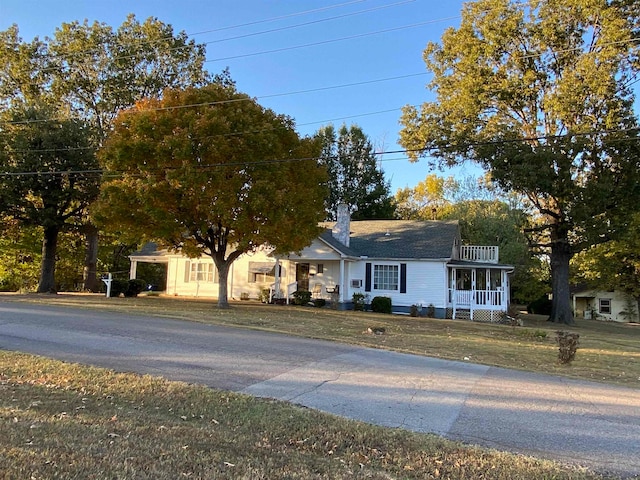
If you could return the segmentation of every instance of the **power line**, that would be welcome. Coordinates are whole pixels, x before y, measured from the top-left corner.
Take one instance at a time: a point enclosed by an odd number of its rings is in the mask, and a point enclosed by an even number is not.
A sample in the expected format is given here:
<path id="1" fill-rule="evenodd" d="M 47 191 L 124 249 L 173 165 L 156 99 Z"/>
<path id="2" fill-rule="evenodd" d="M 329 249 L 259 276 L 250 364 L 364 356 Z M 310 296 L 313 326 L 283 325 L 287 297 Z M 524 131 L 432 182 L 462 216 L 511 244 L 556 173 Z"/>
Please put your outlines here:
<path id="1" fill-rule="evenodd" d="M 475 147 L 490 145 L 502 145 L 541 140 L 548 140 L 575 137 L 583 137 L 600 134 L 608 134 L 633 132 L 640 133 L 640 127 L 620 129 L 596 131 L 558 135 L 544 135 L 519 139 L 497 140 L 492 140 L 480 142 L 472 142 L 448 145 L 452 148 Z M 298 158 L 267 159 L 248 162 L 244 161 L 209 164 L 189 165 L 189 168 L 196 168 L 201 169 L 227 167 L 264 165 L 296 162 L 317 161 L 327 157 L 304 157 Z M 125 171 L 112 171 L 100 169 L 80 170 L 52 171 L 40 172 L 34 171 L 12 172 L 0 172 L 0 176 L 22 176 L 88 174 L 103 174 L 109 176 L 121 176 Z M 377 151 L 372 152 L 373 156 L 378 156 L 413 153 L 423 153 L 437 151 L 437 147 L 425 147 L 414 149 L 404 149 Z M 185 167 L 166 167 L 157 169 L 158 171 L 177 170 Z M 633 138 L 623 139 L 627 141 L 640 141 L 640 135 Z M 142 176 L 156 171 L 153 169 L 147 172 L 133 175 Z M 381 162 L 396 160 L 381 158 Z"/>
<path id="2" fill-rule="evenodd" d="M 360 38 L 414 28 L 440 22 L 456 19 L 459 16 L 453 16 L 412 24 L 360 34 L 344 37 L 316 42 L 263 51 L 218 58 L 204 60 L 208 63 L 213 62 L 223 61 L 254 56 L 269 54 L 322 45 Z"/>
<path id="3" fill-rule="evenodd" d="M 191 108 L 220 105 L 241 102 L 263 99 L 311 93 L 335 89 L 352 87 L 405 79 L 414 77 L 427 75 L 429 72 L 421 72 L 369 80 L 314 88 L 289 92 L 285 92 L 242 98 L 192 104 L 152 108 L 141 110 L 135 112 L 148 112 L 187 108 Z M 43 123 L 49 121 L 55 121 L 65 119 L 62 117 L 53 118 L 15 121 L 0 121 L 0 125 L 16 125 L 36 123 Z"/>
<path id="4" fill-rule="evenodd" d="M 393 3 L 358 11 L 310 21 L 267 30 L 229 37 L 217 40 L 202 42 L 201 45 L 207 45 L 257 36 L 272 33 L 283 31 L 335 20 L 358 15 L 405 4 L 414 2 L 416 0 L 404 0 L 399 2 Z"/>
<path id="5" fill-rule="evenodd" d="M 416 1 L 414 0 L 402 0 L 402 1 L 345 14 L 283 27 L 240 35 L 196 44 L 197 47 L 234 40 L 267 34 L 334 20 L 362 14 L 386 8 L 393 7 Z M 244 26 L 273 21 L 280 19 L 329 9 L 354 3 L 359 3 L 367 0 L 356 0 L 356 1 L 329 7 L 321 8 L 275 18 L 227 27 L 200 32 L 190 35 L 195 35 L 237 28 Z M 95 48 L 69 54 L 60 54 L 54 55 L 50 54 L 45 56 L 54 59 L 75 58 L 93 54 L 97 51 Z M 115 44 L 120 48 L 133 46 L 136 47 L 160 43 L 161 41 L 174 39 L 174 36 L 168 35 L 160 39 L 129 44 Z M 129 55 L 114 56 L 111 60 L 119 60 L 139 57 L 146 54 L 142 53 L 134 53 Z M 184 49 L 191 48 L 190 44 L 167 49 L 170 52 Z M 41 69 L 43 72 L 56 71 L 60 66 Z M 190 34 L 184 34 L 188 38 Z"/>

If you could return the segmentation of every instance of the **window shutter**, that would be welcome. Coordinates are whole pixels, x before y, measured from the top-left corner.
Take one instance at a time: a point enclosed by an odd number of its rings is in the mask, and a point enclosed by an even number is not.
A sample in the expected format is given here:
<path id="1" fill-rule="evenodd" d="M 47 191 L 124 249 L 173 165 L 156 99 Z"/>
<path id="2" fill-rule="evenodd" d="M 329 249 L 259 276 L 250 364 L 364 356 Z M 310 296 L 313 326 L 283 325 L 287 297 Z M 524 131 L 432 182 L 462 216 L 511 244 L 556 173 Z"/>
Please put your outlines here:
<path id="1" fill-rule="evenodd" d="M 187 283 L 189 282 L 190 276 L 190 261 L 186 261 L 185 264 L 185 271 L 184 282 Z"/>
<path id="2" fill-rule="evenodd" d="M 402 263 L 401 265 L 400 263 L 400 293 L 405 293 L 407 292 L 406 287 L 407 267 L 407 263 Z"/>
<path id="3" fill-rule="evenodd" d="M 372 276 L 372 264 L 370 263 L 366 263 L 365 266 L 365 290 L 366 292 L 370 292 L 371 290 Z"/>

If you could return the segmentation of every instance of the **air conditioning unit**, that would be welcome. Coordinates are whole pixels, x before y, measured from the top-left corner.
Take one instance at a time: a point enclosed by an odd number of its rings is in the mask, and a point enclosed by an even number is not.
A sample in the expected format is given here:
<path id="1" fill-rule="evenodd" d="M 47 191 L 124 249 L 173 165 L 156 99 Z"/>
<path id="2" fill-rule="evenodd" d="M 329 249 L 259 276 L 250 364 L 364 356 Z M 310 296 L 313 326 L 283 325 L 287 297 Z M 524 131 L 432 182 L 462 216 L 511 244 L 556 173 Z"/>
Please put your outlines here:
<path id="1" fill-rule="evenodd" d="M 351 288 L 361 288 L 362 286 L 362 280 L 360 279 L 352 279 L 351 282 Z"/>

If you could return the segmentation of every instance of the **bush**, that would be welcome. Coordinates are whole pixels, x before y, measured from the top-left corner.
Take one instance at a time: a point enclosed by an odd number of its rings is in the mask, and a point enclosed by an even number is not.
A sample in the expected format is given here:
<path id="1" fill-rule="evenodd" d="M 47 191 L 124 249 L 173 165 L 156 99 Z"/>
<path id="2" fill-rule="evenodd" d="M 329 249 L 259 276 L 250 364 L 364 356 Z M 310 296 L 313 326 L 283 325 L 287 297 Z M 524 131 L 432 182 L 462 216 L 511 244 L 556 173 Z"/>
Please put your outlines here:
<path id="1" fill-rule="evenodd" d="M 372 311 L 378 313 L 386 313 L 390 314 L 392 310 L 392 302 L 390 297 L 378 296 L 372 299 L 371 306 Z"/>
<path id="2" fill-rule="evenodd" d="M 569 364 L 574 360 L 579 342 L 579 334 L 562 331 L 556 331 L 556 339 L 559 346 L 559 362 L 562 364 Z"/>
<path id="3" fill-rule="evenodd" d="M 146 281 L 139 279 L 132 279 L 127 282 L 127 287 L 124 293 L 124 297 L 137 297 L 139 293 L 146 290 L 148 285 Z"/>
<path id="4" fill-rule="evenodd" d="M 531 314 L 550 315 L 551 313 L 551 309 L 552 303 L 550 299 L 545 295 L 535 300 L 527 305 L 527 312 Z"/>
<path id="5" fill-rule="evenodd" d="M 110 297 L 118 297 L 126 292 L 128 288 L 128 280 L 123 280 L 113 279 L 111 282 Z"/>
<path id="6" fill-rule="evenodd" d="M 310 291 L 302 290 L 298 290 L 294 292 L 293 293 L 293 304 L 296 305 L 306 305 L 310 303 L 312 294 Z"/>
<path id="7" fill-rule="evenodd" d="M 266 287 L 262 288 L 261 289 L 259 295 L 259 300 L 263 303 L 267 303 L 269 302 L 270 292 L 270 288 Z"/>
<path id="8" fill-rule="evenodd" d="M 320 308 L 324 307 L 326 304 L 326 300 L 321 298 L 316 298 L 318 299 L 314 299 L 313 302 L 314 306 Z"/>
<path id="9" fill-rule="evenodd" d="M 365 295 L 357 292 L 352 294 L 353 307 L 354 311 L 364 311 L 365 303 Z"/>
<path id="10" fill-rule="evenodd" d="M 421 316 L 421 308 L 419 305 L 413 304 L 410 308 L 410 316 L 413 317 L 417 317 Z"/>
<path id="11" fill-rule="evenodd" d="M 113 279 L 111 282 L 111 286 L 110 297 L 118 297 L 122 294 L 126 297 L 135 297 L 147 288 L 147 283 L 143 280 L 138 279 L 124 280 Z"/>

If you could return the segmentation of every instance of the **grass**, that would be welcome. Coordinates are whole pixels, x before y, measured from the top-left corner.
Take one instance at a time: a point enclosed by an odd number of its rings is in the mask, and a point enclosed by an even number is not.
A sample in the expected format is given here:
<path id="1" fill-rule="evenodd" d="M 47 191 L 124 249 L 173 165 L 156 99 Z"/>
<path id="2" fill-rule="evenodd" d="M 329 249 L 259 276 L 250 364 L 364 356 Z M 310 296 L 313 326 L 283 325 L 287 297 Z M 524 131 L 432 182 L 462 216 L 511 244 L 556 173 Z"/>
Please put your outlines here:
<path id="1" fill-rule="evenodd" d="M 640 326 L 592 320 L 579 320 L 575 326 L 569 327 L 549 324 L 543 316 L 524 315 L 524 327 L 379 314 L 368 312 L 344 312 L 323 308 L 265 305 L 255 302 L 241 302 L 233 304 L 232 308 L 220 310 L 213 301 L 163 297 L 109 298 L 93 295 L 4 295 L 1 299 L 104 309 L 112 311 L 162 316 L 193 321 L 265 330 L 428 356 L 565 376 L 638 388 L 640 384 Z M 580 334 L 580 343 L 575 360 L 569 365 L 559 364 L 555 332 L 560 329 Z M 385 335 L 371 335 L 366 332 L 369 327 L 385 327 Z"/>
<path id="2" fill-rule="evenodd" d="M 516 479 L 520 478 L 589 479 L 603 478 L 596 474 L 535 459 L 465 446 L 434 436 L 380 428 L 285 404 L 143 376 L 123 374 L 20 354 L 0 351 L 0 479 L 94 478 L 171 479 L 186 478 L 281 479 L 350 478 L 452 478 Z M 559 326 L 547 323 L 543 317 L 525 316 L 525 327 L 508 326 L 300 307 L 262 305 L 255 302 L 241 302 L 221 311 L 212 301 L 154 297 L 108 299 L 93 295 L 2 295 L 2 300 L 76 306 L 132 314 L 143 314 L 272 331 L 437 357 L 608 382 L 637 388 L 640 384 L 640 326 L 584 321 L 564 330 L 580 333 L 580 346 L 575 360 L 569 365 L 559 365 L 555 333 Z M 385 335 L 367 334 L 368 327 L 385 327 Z"/>
<path id="3" fill-rule="evenodd" d="M 0 351 L 0 479 L 7 479 L 233 479 L 532 479 L 598 479 L 603 477 L 587 471 L 527 457 L 470 447 L 434 436 L 372 426 L 286 404 L 147 376 L 116 373 L 108 370 L 60 362 L 18 353 Z"/>

